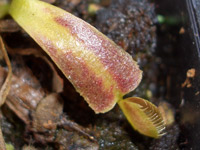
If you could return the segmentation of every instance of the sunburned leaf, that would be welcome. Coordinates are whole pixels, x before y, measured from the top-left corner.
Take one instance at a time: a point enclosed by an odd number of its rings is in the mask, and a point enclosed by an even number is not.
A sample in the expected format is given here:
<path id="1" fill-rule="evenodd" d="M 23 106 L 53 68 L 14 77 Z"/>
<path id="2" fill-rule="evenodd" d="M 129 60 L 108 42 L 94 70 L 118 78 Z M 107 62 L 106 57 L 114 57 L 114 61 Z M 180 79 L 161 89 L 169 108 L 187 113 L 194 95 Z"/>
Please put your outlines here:
<path id="1" fill-rule="evenodd" d="M 36 0 L 13 0 L 10 7 L 10 14 L 29 34 L 49 55 L 66 76 L 72 83 L 76 89 L 84 98 L 92 109 L 97 113 L 103 113 L 108 111 L 113 108 L 117 101 L 119 101 L 123 96 L 136 88 L 140 82 L 142 76 L 142 72 L 136 63 L 129 54 L 119 47 L 112 41 L 89 24 L 65 11 L 49 4 Z"/>
<path id="2" fill-rule="evenodd" d="M 165 124 L 161 114 L 156 106 L 149 102 L 141 98 L 136 97 L 132 97 L 124 100 L 119 101 L 118 103 L 120 107 L 124 113 L 126 117 L 132 126 L 141 133 L 148 136 L 152 137 L 157 138 L 163 135 L 165 133 L 162 133 L 165 128 Z"/>

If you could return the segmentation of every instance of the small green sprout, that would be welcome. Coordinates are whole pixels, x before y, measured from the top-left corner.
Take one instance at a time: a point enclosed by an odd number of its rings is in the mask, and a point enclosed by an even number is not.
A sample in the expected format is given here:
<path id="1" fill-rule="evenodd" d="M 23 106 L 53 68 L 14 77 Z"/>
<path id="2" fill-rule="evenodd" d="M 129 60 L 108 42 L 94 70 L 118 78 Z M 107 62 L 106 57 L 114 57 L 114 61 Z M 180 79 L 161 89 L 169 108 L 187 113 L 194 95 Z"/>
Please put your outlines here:
<path id="1" fill-rule="evenodd" d="M 171 26 L 179 24 L 181 22 L 181 18 L 176 16 L 168 16 L 158 15 L 157 17 L 158 23 L 163 24 L 171 25 Z"/>

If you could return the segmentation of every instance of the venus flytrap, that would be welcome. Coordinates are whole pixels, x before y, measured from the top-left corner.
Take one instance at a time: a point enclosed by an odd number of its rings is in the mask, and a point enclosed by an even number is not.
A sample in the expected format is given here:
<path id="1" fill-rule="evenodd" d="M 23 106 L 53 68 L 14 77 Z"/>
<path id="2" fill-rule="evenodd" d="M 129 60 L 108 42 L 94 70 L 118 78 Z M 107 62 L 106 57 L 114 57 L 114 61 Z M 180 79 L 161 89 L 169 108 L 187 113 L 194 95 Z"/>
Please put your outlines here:
<path id="1" fill-rule="evenodd" d="M 119 47 L 112 41 L 93 27 L 84 21 L 59 8 L 41 1 L 35 0 L 12 0 L 9 12 L 16 22 L 35 40 L 52 59 L 77 90 L 84 98 L 91 108 L 97 113 L 104 113 L 110 110 L 118 103 L 131 125 L 142 134 L 152 137 L 157 138 L 162 135 L 162 131 L 164 128 L 164 123 L 161 115 L 156 106 L 146 100 L 139 98 L 131 98 L 123 99 L 123 96 L 136 88 L 139 84 L 142 77 L 142 73 L 137 64 L 128 53 Z"/>
<path id="2" fill-rule="evenodd" d="M 165 134 L 163 131 L 165 128 L 164 121 L 161 114 L 156 106 L 151 103 L 150 102 L 138 97 L 129 97 L 131 98 L 127 98 L 118 102 L 119 105 L 125 115 L 127 119 L 133 127 L 141 133 L 145 135 L 146 135 L 157 138 Z"/>

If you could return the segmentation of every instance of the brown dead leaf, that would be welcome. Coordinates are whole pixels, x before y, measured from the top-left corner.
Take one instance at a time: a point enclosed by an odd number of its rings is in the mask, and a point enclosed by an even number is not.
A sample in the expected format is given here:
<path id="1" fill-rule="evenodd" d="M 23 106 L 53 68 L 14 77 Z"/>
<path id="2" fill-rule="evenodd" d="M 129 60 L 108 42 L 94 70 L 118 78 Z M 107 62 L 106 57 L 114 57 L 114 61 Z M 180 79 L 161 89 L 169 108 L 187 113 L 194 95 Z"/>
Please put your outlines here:
<path id="1" fill-rule="evenodd" d="M 182 87 L 187 87 L 188 88 L 192 87 L 192 83 L 191 82 L 192 78 L 194 78 L 196 73 L 196 70 L 194 68 L 190 68 L 192 69 L 187 70 L 186 77 L 186 81 L 185 79 L 184 83 L 182 83 L 181 87 L 184 88 Z"/>
<path id="2" fill-rule="evenodd" d="M 3 19 L 5 20 L 0 20 L 0 32 L 15 32 L 20 31 L 21 28 L 19 26 L 14 20 L 10 19 Z"/>
<path id="3" fill-rule="evenodd" d="M 58 94 L 54 93 L 52 93 L 43 99 L 38 105 L 36 110 L 33 115 L 33 126 L 36 131 L 44 132 L 45 131 L 48 129 L 56 129 L 56 123 L 59 122 L 60 117 L 63 111 L 63 102 L 61 98 L 60 98 Z"/>
<path id="4" fill-rule="evenodd" d="M 0 35 L 1 50 L 6 63 L 8 68 L 8 71 L 7 76 L 4 83 L 3 84 L 0 91 L 0 106 L 2 106 L 3 105 L 8 94 L 10 89 L 11 81 L 12 73 L 12 69 L 9 57 L 8 56 L 5 46 L 1 37 Z"/>
<path id="5" fill-rule="evenodd" d="M 195 68 L 192 68 L 188 70 L 187 73 L 187 77 L 190 78 L 194 78 L 195 76 L 196 71 Z"/>
<path id="6" fill-rule="evenodd" d="M 185 32 L 185 31 L 184 27 L 181 27 L 179 31 L 179 34 L 184 34 Z"/>
<path id="7" fill-rule="evenodd" d="M 41 86 L 39 82 L 33 75 L 30 69 L 26 67 L 22 60 L 21 60 L 19 56 L 18 58 L 13 58 L 12 61 L 13 71 L 13 75 L 11 81 L 10 92 L 9 92 L 7 97 L 6 104 L 15 114 L 27 124 L 31 123 L 30 122 L 29 114 L 31 110 L 32 111 L 35 110 L 39 102 L 45 97 L 45 93 Z M 0 82 L 2 86 L 2 80 L 4 80 L 7 73 L 7 69 L 0 67 Z"/>
<path id="8" fill-rule="evenodd" d="M 52 84 L 52 92 L 54 92 L 59 93 L 63 91 L 64 84 L 63 80 L 59 75 L 53 63 L 44 55 L 43 55 L 39 49 L 32 48 L 20 49 L 12 49 L 8 47 L 8 49 L 7 47 L 9 53 L 14 55 L 19 54 L 17 55 L 27 56 L 32 55 L 36 57 L 41 58 L 46 62 L 51 69 L 53 73 Z"/>
<path id="9" fill-rule="evenodd" d="M 9 92 L 11 83 L 12 71 L 12 69 L 9 57 L 8 56 L 6 49 L 1 36 L 0 35 L 0 39 L 1 51 L 2 53 L 8 68 L 8 71 L 7 76 L 2 86 L 1 85 L 0 94 L 0 105 L 1 107 L 4 103 Z M 0 149 L 2 150 L 6 150 L 5 145 L 4 139 L 2 134 L 1 127 L 0 128 Z"/>

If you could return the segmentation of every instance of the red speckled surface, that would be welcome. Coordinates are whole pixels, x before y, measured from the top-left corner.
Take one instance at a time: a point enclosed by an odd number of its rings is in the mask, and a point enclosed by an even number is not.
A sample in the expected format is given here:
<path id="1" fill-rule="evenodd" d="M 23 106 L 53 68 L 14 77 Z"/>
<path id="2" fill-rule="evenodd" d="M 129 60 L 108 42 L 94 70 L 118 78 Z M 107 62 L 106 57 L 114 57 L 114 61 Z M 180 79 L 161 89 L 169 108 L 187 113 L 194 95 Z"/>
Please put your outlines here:
<path id="1" fill-rule="evenodd" d="M 84 43 L 85 47 L 93 52 L 101 61 L 104 66 L 109 72 L 112 77 L 117 83 L 118 87 L 121 91 L 121 92 L 126 93 L 131 91 L 135 89 L 138 85 L 140 81 L 141 77 L 141 71 L 138 67 L 136 63 L 131 57 L 131 56 L 102 34 L 96 30 L 91 26 L 85 22 L 77 18 L 73 17 L 66 13 L 67 14 L 63 17 L 56 17 L 55 20 L 59 24 L 65 27 L 69 30 L 70 30 L 71 34 L 76 37 L 76 40 L 82 43 Z"/>
<path id="2" fill-rule="evenodd" d="M 102 81 L 102 77 L 97 77 L 93 71 L 87 67 L 87 65 L 85 61 L 79 59 L 71 53 L 70 52 L 63 55 L 61 56 L 59 60 L 60 62 L 64 61 L 66 63 L 60 63 L 62 64 L 61 67 L 66 71 L 66 75 L 67 73 L 69 78 L 70 79 L 78 91 L 85 97 L 89 104 L 91 104 L 92 108 L 95 108 L 95 111 L 98 112 L 106 108 L 112 107 L 114 100 L 115 102 L 114 96 L 113 87 L 110 87 L 110 89 L 106 89 L 104 88 L 104 84 Z"/>
<path id="3" fill-rule="evenodd" d="M 110 89 L 105 89 L 104 84 L 101 77 L 97 77 L 93 71 L 89 68 L 88 69 L 87 63 L 75 56 L 70 51 L 62 55 L 59 55 L 56 48 L 52 43 L 51 41 L 45 39 L 44 37 L 40 36 L 40 37 L 36 39 L 47 49 L 48 49 L 51 56 L 54 60 L 59 66 L 62 70 L 63 72 L 72 83 L 75 87 L 78 92 L 86 99 L 89 104 L 95 111 L 97 113 L 107 108 L 113 107 L 113 103 L 115 103 L 113 88 L 114 87 L 110 87 Z"/>

